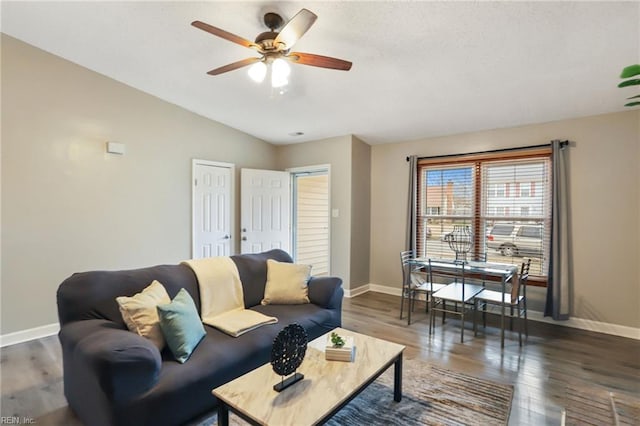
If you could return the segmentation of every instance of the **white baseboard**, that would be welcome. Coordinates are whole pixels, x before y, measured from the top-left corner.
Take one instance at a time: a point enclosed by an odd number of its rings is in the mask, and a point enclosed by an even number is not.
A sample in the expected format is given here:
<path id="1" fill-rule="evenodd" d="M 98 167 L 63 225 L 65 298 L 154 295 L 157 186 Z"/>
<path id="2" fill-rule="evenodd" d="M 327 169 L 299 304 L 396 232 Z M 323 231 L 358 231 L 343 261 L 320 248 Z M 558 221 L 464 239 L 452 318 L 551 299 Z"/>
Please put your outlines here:
<path id="1" fill-rule="evenodd" d="M 24 342 L 54 335 L 58 333 L 60 329 L 59 323 L 54 323 L 52 324 L 46 325 L 2 335 L 0 335 L 0 347 L 5 347 Z"/>
<path id="2" fill-rule="evenodd" d="M 369 288 L 369 292 L 370 291 L 387 294 L 397 296 L 401 296 L 402 292 L 402 288 L 391 287 L 374 284 L 368 284 Z"/>
<path id="3" fill-rule="evenodd" d="M 544 316 L 542 312 L 528 310 L 528 319 L 536 321 L 574 328 L 607 334 L 639 340 L 640 340 L 640 328 L 637 328 L 591 320 L 579 318 L 571 318 L 565 321 L 557 321 Z"/>
<path id="4" fill-rule="evenodd" d="M 640 340 L 640 328 L 637 328 L 591 320 L 579 318 L 571 318 L 565 321 L 557 321 L 544 316 L 542 312 L 536 311 L 528 310 L 530 320 L 548 323 L 556 325 L 575 328 L 590 331 L 613 335 L 623 337 Z M 349 297 L 353 297 L 370 291 L 397 296 L 401 296 L 401 288 L 384 286 L 371 283 L 357 288 L 357 294 L 353 290 Z"/>
<path id="5" fill-rule="evenodd" d="M 352 289 L 344 289 L 344 296 L 348 298 L 354 297 L 365 293 L 369 291 L 370 291 L 370 284 L 365 284 L 365 285 Z"/>
<path id="6" fill-rule="evenodd" d="M 357 296 L 366 293 L 370 291 L 392 295 L 397 296 L 401 296 L 401 289 L 385 286 L 374 284 L 366 284 L 351 290 L 345 289 L 344 292 L 345 297 L 349 298 Z"/>

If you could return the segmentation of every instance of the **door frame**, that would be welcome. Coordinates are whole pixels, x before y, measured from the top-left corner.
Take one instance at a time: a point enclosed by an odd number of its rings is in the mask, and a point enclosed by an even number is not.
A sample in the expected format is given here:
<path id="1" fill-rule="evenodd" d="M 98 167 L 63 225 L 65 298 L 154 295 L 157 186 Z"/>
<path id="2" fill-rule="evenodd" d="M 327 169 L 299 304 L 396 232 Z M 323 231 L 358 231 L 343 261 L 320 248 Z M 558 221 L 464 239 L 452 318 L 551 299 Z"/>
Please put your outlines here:
<path id="1" fill-rule="evenodd" d="M 235 164 L 223 162 L 198 159 L 192 159 L 191 172 L 191 257 L 193 257 L 196 250 L 195 243 L 195 222 L 194 217 L 195 209 L 196 175 L 195 171 L 196 165 L 212 166 L 230 169 L 231 178 L 230 181 L 230 226 L 230 254 L 235 254 L 235 225 L 236 221 L 235 214 L 235 201 L 236 197 L 235 190 L 235 182 L 236 178 L 235 171 Z"/>
<path id="2" fill-rule="evenodd" d="M 294 175 L 299 174 L 308 173 L 327 172 L 328 188 L 328 209 L 327 214 L 329 219 L 328 240 L 329 249 L 328 264 L 328 273 L 331 277 L 331 272 L 332 264 L 331 260 L 332 256 L 332 231 L 333 227 L 332 220 L 332 203 L 331 180 L 331 164 L 322 164 L 318 165 L 314 165 L 288 168 L 284 170 L 289 173 L 291 177 L 290 193 L 291 203 L 291 231 L 290 236 L 291 240 L 290 245 L 293 253 L 295 250 L 295 228 L 297 224 L 294 212 L 295 207 L 294 198 Z"/>

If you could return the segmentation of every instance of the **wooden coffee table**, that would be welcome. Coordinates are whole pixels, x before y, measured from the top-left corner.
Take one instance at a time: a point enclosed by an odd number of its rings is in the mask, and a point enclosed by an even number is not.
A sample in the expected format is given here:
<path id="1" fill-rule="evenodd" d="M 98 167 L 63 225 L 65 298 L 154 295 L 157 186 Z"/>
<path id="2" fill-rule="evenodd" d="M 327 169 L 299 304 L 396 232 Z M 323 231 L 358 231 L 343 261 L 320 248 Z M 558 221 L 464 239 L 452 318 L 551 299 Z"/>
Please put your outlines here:
<path id="1" fill-rule="evenodd" d="M 342 336 L 354 336 L 355 358 L 353 362 L 330 361 L 325 360 L 324 350 L 327 340 L 328 333 L 310 342 L 303 362 L 297 371 L 304 375 L 304 379 L 281 392 L 274 391 L 272 387 L 282 379 L 275 374 L 270 364 L 266 364 L 234 380 L 214 389 L 212 393 L 219 400 L 218 415 L 218 424 L 226 426 L 229 421 L 229 410 L 252 424 L 261 425 L 293 425 L 297 426 L 323 423 L 336 413 L 392 365 L 394 365 L 394 400 L 398 402 L 402 399 L 402 363 L 404 346 L 339 328 L 334 330 Z"/>

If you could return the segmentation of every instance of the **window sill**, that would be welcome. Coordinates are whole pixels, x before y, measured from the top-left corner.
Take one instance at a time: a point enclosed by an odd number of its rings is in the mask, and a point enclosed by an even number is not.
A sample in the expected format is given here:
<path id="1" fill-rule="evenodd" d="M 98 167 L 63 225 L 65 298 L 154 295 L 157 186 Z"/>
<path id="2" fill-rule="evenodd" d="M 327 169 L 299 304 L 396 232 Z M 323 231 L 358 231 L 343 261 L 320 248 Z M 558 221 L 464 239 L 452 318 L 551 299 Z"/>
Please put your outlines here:
<path id="1" fill-rule="evenodd" d="M 530 275 L 527 281 L 527 286 L 540 287 L 546 288 L 547 286 L 547 278 L 545 277 L 534 277 Z"/>

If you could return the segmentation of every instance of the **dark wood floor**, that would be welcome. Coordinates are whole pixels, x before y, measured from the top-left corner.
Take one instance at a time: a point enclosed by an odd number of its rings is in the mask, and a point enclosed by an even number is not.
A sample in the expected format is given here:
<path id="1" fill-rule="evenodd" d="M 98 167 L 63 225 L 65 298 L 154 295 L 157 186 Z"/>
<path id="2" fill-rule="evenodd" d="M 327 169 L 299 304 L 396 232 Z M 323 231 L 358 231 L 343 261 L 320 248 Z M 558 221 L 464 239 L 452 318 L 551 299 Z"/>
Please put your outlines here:
<path id="1" fill-rule="evenodd" d="M 510 419 L 510 425 L 560 425 L 564 386 L 569 381 L 587 383 L 634 395 L 640 395 L 640 341 L 530 321 L 530 337 L 523 347 L 519 347 L 516 333 L 507 333 L 504 350 L 500 348 L 499 328 L 489 327 L 475 338 L 468 323 L 464 343 L 460 344 L 460 322 L 454 319 L 448 320 L 444 326 L 438 321 L 435 333 L 429 337 L 427 317 L 420 305 L 416 307 L 413 324 L 407 328 L 406 320 L 399 320 L 399 298 L 377 293 L 369 293 L 344 301 L 342 327 L 406 345 L 405 359 L 419 359 L 476 376 L 514 385 L 515 391 Z M 53 336 L 1 349 L 1 416 L 16 416 L 36 419 L 38 425 L 58 425 L 71 426 L 80 424 L 67 406 L 63 394 L 61 353 L 57 337 Z"/>

